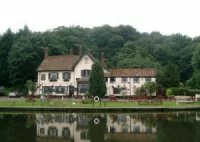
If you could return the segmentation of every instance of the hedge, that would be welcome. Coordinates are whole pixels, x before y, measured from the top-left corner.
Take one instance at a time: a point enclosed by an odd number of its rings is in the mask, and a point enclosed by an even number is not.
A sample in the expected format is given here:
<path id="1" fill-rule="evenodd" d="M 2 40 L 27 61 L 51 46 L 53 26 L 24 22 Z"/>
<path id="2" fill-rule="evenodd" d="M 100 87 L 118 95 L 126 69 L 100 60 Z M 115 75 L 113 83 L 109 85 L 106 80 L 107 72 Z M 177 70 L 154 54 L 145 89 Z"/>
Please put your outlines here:
<path id="1" fill-rule="evenodd" d="M 192 89 L 180 87 L 171 87 L 170 89 L 172 90 L 172 94 L 175 96 L 195 96 L 195 94 L 200 94 L 200 90 L 196 89 Z"/>

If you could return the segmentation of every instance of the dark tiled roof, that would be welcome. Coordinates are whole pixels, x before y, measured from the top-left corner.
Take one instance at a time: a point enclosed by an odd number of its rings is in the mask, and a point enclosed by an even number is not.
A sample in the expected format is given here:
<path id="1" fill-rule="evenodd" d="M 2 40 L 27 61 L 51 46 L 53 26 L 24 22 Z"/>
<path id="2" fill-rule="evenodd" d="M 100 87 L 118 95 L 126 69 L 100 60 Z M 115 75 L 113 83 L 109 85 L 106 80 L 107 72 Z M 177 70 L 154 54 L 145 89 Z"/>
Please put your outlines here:
<path id="1" fill-rule="evenodd" d="M 76 55 L 61 55 L 57 56 L 48 56 L 47 59 L 44 59 L 37 69 L 37 71 L 58 71 L 69 70 L 73 70 L 73 69 L 76 64 L 81 58 L 80 56 Z"/>
<path id="2" fill-rule="evenodd" d="M 108 77 L 119 77 L 117 76 L 122 77 L 129 77 L 133 76 L 138 77 L 152 77 L 156 76 L 156 72 L 155 69 L 108 69 L 107 71 L 110 73 L 106 73 L 105 76 Z"/>

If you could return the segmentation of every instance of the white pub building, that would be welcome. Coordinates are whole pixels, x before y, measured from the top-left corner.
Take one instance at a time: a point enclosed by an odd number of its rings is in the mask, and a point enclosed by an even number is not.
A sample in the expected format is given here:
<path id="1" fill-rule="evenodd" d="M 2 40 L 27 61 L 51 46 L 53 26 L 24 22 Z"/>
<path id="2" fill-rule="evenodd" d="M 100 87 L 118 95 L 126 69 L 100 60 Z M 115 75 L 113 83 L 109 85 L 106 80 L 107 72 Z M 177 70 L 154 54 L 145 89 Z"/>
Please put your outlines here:
<path id="1" fill-rule="evenodd" d="M 71 52 L 70 54 L 66 55 L 49 56 L 47 47 L 45 51 L 44 59 L 41 63 L 37 69 L 38 75 L 38 80 L 37 84 L 38 88 L 37 90 L 37 94 L 44 94 L 57 95 L 61 96 L 66 95 L 70 96 L 75 95 L 84 95 L 88 90 L 88 84 L 89 76 L 92 66 L 96 59 L 89 53 L 83 54 L 81 49 L 79 55 L 75 55 Z M 108 69 L 104 68 L 105 80 L 106 81 L 107 93 L 106 95 L 113 95 L 118 96 L 122 95 L 118 88 L 124 88 L 126 91 L 126 95 L 134 95 L 137 88 L 142 86 L 146 82 L 156 82 L 156 71 L 153 69 Z M 103 63 L 104 58 L 102 57 L 101 62 Z"/>

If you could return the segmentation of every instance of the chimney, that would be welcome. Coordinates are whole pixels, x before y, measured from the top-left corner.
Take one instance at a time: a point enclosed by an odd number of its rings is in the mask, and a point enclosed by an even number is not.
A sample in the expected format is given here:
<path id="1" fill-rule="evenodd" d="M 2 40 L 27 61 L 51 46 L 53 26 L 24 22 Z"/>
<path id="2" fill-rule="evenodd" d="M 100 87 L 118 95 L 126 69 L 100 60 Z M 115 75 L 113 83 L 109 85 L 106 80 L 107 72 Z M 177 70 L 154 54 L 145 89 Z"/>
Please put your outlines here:
<path id="1" fill-rule="evenodd" d="M 45 48 L 44 51 L 44 59 L 47 59 L 48 57 L 48 48 Z"/>
<path id="2" fill-rule="evenodd" d="M 106 66 L 104 64 L 104 53 L 102 51 L 101 58 L 101 63 L 102 67 Z"/>
<path id="3" fill-rule="evenodd" d="M 82 56 L 83 52 L 83 50 L 81 46 L 79 48 L 79 56 Z"/>

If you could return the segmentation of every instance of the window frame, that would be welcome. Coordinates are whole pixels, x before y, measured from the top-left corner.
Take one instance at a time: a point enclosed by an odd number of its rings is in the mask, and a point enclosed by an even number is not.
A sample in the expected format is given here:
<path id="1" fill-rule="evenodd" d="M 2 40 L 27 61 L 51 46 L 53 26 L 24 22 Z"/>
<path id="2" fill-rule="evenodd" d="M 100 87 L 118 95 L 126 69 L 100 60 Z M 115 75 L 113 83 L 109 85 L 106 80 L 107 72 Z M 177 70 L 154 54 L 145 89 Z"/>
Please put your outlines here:
<path id="1" fill-rule="evenodd" d="M 69 72 L 63 72 L 62 77 L 64 81 L 69 81 L 71 78 L 71 73 Z M 68 74 L 68 78 L 65 78 L 65 74 Z"/>
<path id="2" fill-rule="evenodd" d="M 46 80 L 46 74 L 42 73 L 40 77 L 41 80 L 44 81 Z"/>
<path id="3" fill-rule="evenodd" d="M 152 82 L 152 78 L 150 77 L 146 77 L 145 80 L 145 82 Z"/>
<path id="4" fill-rule="evenodd" d="M 57 81 L 58 79 L 58 72 L 49 72 L 49 81 Z M 52 79 L 53 74 L 56 75 L 56 79 Z"/>
<path id="5" fill-rule="evenodd" d="M 116 83 L 116 77 L 110 77 L 110 83 L 112 84 Z M 112 81 L 113 78 L 114 81 Z"/>
<path id="6" fill-rule="evenodd" d="M 134 77 L 133 79 L 133 83 L 140 83 L 140 78 L 138 77 Z"/>
<path id="7" fill-rule="evenodd" d="M 81 70 L 81 77 L 89 77 L 91 70 L 87 69 L 83 69 L 85 70 Z"/>
<path id="8" fill-rule="evenodd" d="M 121 83 L 128 83 L 128 77 L 121 77 Z"/>

